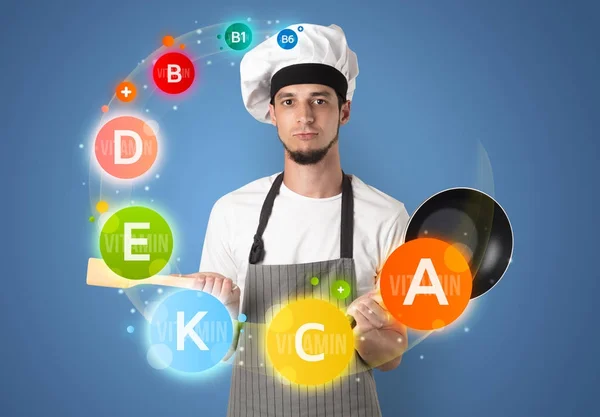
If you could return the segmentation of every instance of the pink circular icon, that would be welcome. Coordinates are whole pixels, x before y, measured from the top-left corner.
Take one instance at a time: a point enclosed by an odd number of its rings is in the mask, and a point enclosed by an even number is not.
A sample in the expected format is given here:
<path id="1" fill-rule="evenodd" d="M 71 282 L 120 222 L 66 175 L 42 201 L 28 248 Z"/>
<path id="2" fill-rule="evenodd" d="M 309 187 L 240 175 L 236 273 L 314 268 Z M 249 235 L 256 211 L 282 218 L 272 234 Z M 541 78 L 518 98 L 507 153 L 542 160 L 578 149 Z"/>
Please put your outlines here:
<path id="1" fill-rule="evenodd" d="M 114 177 L 122 179 L 132 179 L 141 176 L 151 168 L 157 157 L 158 144 L 155 132 L 147 123 L 138 118 L 130 116 L 122 116 L 108 121 L 99 131 L 95 140 L 95 155 L 99 164 L 106 173 Z"/>

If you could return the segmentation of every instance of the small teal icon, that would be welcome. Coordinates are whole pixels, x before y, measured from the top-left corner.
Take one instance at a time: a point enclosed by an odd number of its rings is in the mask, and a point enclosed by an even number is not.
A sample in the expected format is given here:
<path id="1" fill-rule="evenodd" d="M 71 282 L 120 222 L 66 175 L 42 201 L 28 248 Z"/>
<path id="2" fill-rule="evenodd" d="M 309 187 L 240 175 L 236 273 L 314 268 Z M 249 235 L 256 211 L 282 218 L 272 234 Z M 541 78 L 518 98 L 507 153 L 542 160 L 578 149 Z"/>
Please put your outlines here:
<path id="1" fill-rule="evenodd" d="M 291 49 L 297 45 L 298 39 L 297 34 L 293 30 L 289 29 L 285 29 L 280 31 L 277 37 L 277 40 L 280 47 L 284 49 Z"/>

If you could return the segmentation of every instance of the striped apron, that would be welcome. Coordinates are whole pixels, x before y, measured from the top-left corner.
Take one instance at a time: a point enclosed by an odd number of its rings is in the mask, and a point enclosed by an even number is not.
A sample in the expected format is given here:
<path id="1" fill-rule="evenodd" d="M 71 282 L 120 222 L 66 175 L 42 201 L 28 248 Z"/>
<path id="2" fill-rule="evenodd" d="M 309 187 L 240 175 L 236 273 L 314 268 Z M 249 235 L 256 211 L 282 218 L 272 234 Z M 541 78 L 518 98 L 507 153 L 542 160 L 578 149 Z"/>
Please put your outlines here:
<path id="1" fill-rule="evenodd" d="M 259 265 L 265 255 L 262 237 L 283 179 L 283 172 L 275 180 L 266 198 L 261 211 L 259 224 L 249 258 L 249 264 L 245 286 L 242 312 L 248 318 L 240 335 L 234 361 L 227 417 L 380 417 L 381 413 L 373 373 L 356 351 L 345 376 L 336 379 L 332 382 L 315 387 L 309 387 L 290 383 L 282 379 L 269 363 L 265 349 L 266 325 L 274 308 L 298 299 L 311 298 L 326 299 L 345 310 L 357 295 L 356 273 L 353 258 L 353 200 L 351 178 L 343 174 L 341 216 L 340 259 L 310 263 L 282 265 Z M 343 300 L 329 298 L 331 284 L 340 279 L 346 280 L 351 285 L 351 295 Z M 310 281 L 312 277 L 319 277 L 319 285 L 313 286 Z"/>

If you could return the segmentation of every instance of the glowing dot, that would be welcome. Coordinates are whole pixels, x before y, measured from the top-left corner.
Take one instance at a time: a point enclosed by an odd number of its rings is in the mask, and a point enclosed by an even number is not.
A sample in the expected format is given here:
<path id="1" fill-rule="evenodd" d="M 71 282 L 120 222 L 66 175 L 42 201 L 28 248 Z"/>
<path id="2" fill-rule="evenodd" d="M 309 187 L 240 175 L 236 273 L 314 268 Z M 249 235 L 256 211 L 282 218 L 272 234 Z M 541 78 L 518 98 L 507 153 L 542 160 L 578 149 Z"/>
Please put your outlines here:
<path id="1" fill-rule="evenodd" d="M 118 190 L 116 190 L 116 194 L 119 194 L 120 191 Z"/>
<path id="2" fill-rule="evenodd" d="M 261 362 L 260 367 L 264 367 L 264 364 L 262 363 Z"/>
<path id="3" fill-rule="evenodd" d="M 89 218 L 89 222 L 94 222 L 95 221 L 95 217 L 94 216 L 90 216 Z"/>
<path id="4" fill-rule="evenodd" d="M 144 89 L 147 89 L 148 87 L 145 83 L 143 86 Z"/>
<path id="5" fill-rule="evenodd" d="M 402 338 L 398 338 L 397 341 L 400 343 L 402 343 Z"/>
<path id="6" fill-rule="evenodd" d="M 248 335 L 248 338 L 251 339 L 252 339 L 252 335 Z"/>
<path id="7" fill-rule="evenodd" d="M 123 294 L 124 290 L 123 292 L 123 289 L 119 289 L 118 292 L 119 294 Z"/>
<path id="8" fill-rule="evenodd" d="M 238 321 L 241 322 L 246 322 L 247 318 L 247 316 L 243 313 L 238 316 Z"/>
<path id="9" fill-rule="evenodd" d="M 180 257 L 177 257 L 177 262 L 180 262 Z"/>
<path id="10" fill-rule="evenodd" d="M 319 278 L 317 277 L 312 277 L 310 281 L 313 286 L 317 286 L 319 283 Z"/>
<path id="11" fill-rule="evenodd" d="M 220 50 L 223 50 L 223 47 L 220 47 Z"/>
<path id="12" fill-rule="evenodd" d="M 158 294 L 162 294 L 163 292 L 164 291 L 160 288 L 157 290 Z"/>
<path id="13" fill-rule="evenodd" d="M 84 145 L 83 144 L 79 144 L 79 148 L 82 149 L 83 149 Z"/>
<path id="14" fill-rule="evenodd" d="M 278 20 L 274 21 L 278 24 L 280 21 Z"/>
<path id="15" fill-rule="evenodd" d="M 152 199 L 149 201 L 154 202 L 154 200 Z"/>
<path id="16" fill-rule="evenodd" d="M 432 323 L 433 330 L 434 329 L 440 329 L 444 327 L 445 326 L 445 322 L 443 320 L 439 319 L 435 319 Z"/>
<path id="17" fill-rule="evenodd" d="M 464 232 L 464 236 L 467 236 L 467 232 Z"/>
<path id="18" fill-rule="evenodd" d="M 242 362 L 241 360 L 239 363 L 240 366 L 243 366 L 244 364 L 243 360 Z"/>
<path id="19" fill-rule="evenodd" d="M 240 351 L 244 351 L 244 347 L 240 347 Z"/>
<path id="20" fill-rule="evenodd" d="M 196 24 L 199 22 L 196 20 L 195 23 Z"/>
<path id="21" fill-rule="evenodd" d="M 132 333 L 134 332 L 134 327 L 132 326 L 128 326 L 127 328 L 127 332 L 131 334 Z"/>
<path id="22" fill-rule="evenodd" d="M 145 61 L 145 59 L 142 59 L 141 62 L 144 63 Z"/>
<path id="23" fill-rule="evenodd" d="M 133 314 L 134 314 L 136 310 L 133 308 L 131 308 L 130 313 Z"/>
<path id="24" fill-rule="evenodd" d="M 196 30 L 197 35 L 198 34 L 201 34 L 203 32 L 201 31 L 203 30 L 200 29 Z"/>
<path id="25" fill-rule="evenodd" d="M 146 186 L 144 187 L 145 191 L 149 191 L 150 187 L 149 189 L 149 186 Z"/>
<path id="26" fill-rule="evenodd" d="M 82 182 L 82 185 L 85 186 L 87 184 L 84 182 Z"/>
<path id="27" fill-rule="evenodd" d="M 356 382 L 360 382 L 360 378 L 358 376 L 356 379 Z"/>
<path id="28" fill-rule="evenodd" d="M 268 24 L 270 25 L 272 22 L 271 20 L 268 20 L 267 23 Z"/>
<path id="29" fill-rule="evenodd" d="M 156 174 L 155 177 L 156 179 L 160 178 L 160 174 Z"/>
<path id="30" fill-rule="evenodd" d="M 221 37 L 221 34 L 218 34 L 217 37 L 217 39 L 221 39 L 222 35 Z"/>
<path id="31" fill-rule="evenodd" d="M 108 211 L 109 206 L 107 202 L 103 200 L 100 200 L 96 205 L 96 209 L 99 213 L 103 213 L 107 211 Z"/>
<path id="32" fill-rule="evenodd" d="M 210 59 L 207 63 L 207 65 L 211 65 L 212 63 L 212 62 Z"/>
<path id="33" fill-rule="evenodd" d="M 244 329 L 240 329 L 240 333 L 244 333 Z"/>
<path id="34" fill-rule="evenodd" d="M 131 200 L 131 203 L 132 205 L 136 203 L 135 202 L 134 200 Z"/>
<path id="35" fill-rule="evenodd" d="M 230 65 L 233 66 L 236 64 L 233 62 L 231 62 Z"/>
<path id="36" fill-rule="evenodd" d="M 362 335 L 360 338 L 361 341 L 365 341 L 365 339 Z"/>
<path id="37" fill-rule="evenodd" d="M 175 40 L 172 36 L 168 35 L 166 35 L 163 39 L 162 41 L 164 46 L 169 47 L 173 46 Z"/>
<path id="38" fill-rule="evenodd" d="M 251 20 L 250 16 L 249 18 L 248 16 L 247 21 L 250 22 Z"/>
<path id="39" fill-rule="evenodd" d="M 146 304 L 144 305 L 148 305 L 148 301 L 143 302 Z"/>
<path id="40" fill-rule="evenodd" d="M 428 230 L 425 230 L 424 233 L 426 236 L 428 234 Z"/>
<path id="41" fill-rule="evenodd" d="M 267 35 L 266 34 L 265 39 L 269 39 L 269 35 Z"/>
<path id="42" fill-rule="evenodd" d="M 197 44 L 200 44 L 201 42 L 201 40 L 197 40 Z"/>
<path id="43" fill-rule="evenodd" d="M 424 359 L 424 355 L 420 355 L 420 358 L 421 360 Z"/>
<path id="44" fill-rule="evenodd" d="M 470 330 L 469 327 L 465 327 L 464 330 L 467 334 Z"/>
<path id="45" fill-rule="evenodd" d="M 145 112 L 148 113 L 149 111 L 149 109 L 145 109 Z"/>
<path id="46" fill-rule="evenodd" d="M 180 49 L 183 49 L 181 50 L 185 49 L 185 44 L 180 44 Z"/>
<path id="47" fill-rule="evenodd" d="M 108 112 L 109 108 L 109 106 L 108 105 L 104 105 L 101 107 L 101 111 L 104 113 Z"/>
<path id="48" fill-rule="evenodd" d="M 176 111 L 178 108 L 177 104 L 176 106 L 175 104 L 173 107 L 173 111 L 174 109 Z"/>

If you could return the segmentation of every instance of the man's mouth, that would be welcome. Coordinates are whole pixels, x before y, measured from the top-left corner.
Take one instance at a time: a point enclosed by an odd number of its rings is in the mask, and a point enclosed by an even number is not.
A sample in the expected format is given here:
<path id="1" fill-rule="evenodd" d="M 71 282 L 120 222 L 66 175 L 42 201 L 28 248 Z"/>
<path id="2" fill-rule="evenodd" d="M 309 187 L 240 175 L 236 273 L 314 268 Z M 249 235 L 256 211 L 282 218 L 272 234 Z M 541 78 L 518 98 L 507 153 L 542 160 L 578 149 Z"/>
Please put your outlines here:
<path id="1" fill-rule="evenodd" d="M 317 133 L 309 132 L 301 132 L 303 133 L 299 133 L 292 135 L 302 140 L 309 140 L 317 136 L 318 135 Z"/>

